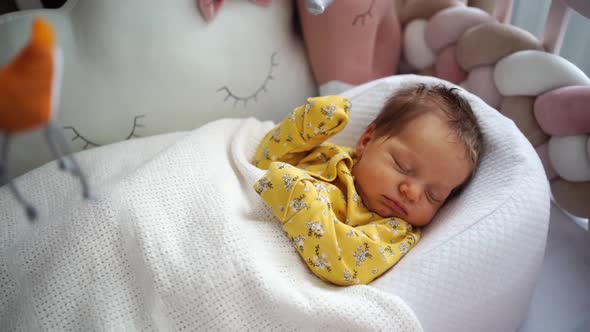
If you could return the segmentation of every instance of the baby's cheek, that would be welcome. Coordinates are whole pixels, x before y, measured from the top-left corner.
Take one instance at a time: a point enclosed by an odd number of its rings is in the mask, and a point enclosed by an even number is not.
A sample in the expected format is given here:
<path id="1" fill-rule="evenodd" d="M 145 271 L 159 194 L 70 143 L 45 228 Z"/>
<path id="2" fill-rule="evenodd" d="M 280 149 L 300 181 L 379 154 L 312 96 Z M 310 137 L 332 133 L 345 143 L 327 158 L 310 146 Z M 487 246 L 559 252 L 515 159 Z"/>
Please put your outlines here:
<path id="1" fill-rule="evenodd" d="M 427 215 L 425 219 L 428 219 L 428 223 L 432 220 L 441 208 L 443 206 L 436 206 L 438 207 L 431 208 Z"/>
<path id="2" fill-rule="evenodd" d="M 398 183 L 400 182 L 400 175 L 391 167 L 386 166 L 374 171 L 376 172 L 373 173 L 378 177 L 383 184 L 387 184 L 389 186 L 394 186 Z"/>
<path id="3" fill-rule="evenodd" d="M 381 169 L 370 169 L 371 184 L 373 191 L 382 191 L 392 186 L 393 180 L 390 174 L 385 171 Z"/>

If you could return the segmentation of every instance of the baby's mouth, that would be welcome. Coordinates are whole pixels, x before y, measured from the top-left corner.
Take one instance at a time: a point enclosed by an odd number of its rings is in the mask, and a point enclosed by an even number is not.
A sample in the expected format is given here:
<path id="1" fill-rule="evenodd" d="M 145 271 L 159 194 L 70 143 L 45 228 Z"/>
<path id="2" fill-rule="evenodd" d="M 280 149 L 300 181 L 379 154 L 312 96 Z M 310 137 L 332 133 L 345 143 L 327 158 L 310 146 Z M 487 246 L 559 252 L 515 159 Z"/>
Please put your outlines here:
<path id="1" fill-rule="evenodd" d="M 405 206 L 398 201 L 385 195 L 383 195 L 384 198 L 387 204 L 392 210 L 398 214 L 403 216 L 407 216 L 407 211 L 405 207 Z"/>

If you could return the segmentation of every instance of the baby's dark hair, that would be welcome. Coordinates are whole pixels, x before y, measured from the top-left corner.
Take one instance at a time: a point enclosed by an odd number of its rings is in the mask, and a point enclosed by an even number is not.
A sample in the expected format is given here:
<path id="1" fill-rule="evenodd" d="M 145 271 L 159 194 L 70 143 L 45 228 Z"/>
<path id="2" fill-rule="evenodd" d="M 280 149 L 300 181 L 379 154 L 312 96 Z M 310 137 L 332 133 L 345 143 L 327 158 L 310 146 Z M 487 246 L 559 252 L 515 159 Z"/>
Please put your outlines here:
<path id="1" fill-rule="evenodd" d="M 458 139 L 463 143 L 468 157 L 472 164 L 472 172 L 468 179 L 473 175 L 479 164 L 484 149 L 483 138 L 480 127 L 469 103 L 459 93 L 460 89 L 453 87 L 448 87 L 442 84 L 430 86 L 422 84 L 403 89 L 397 92 L 389 98 L 373 123 L 376 137 L 396 135 L 404 126 L 419 115 L 434 109 L 439 109 L 446 115 L 450 129 L 456 134 Z"/>

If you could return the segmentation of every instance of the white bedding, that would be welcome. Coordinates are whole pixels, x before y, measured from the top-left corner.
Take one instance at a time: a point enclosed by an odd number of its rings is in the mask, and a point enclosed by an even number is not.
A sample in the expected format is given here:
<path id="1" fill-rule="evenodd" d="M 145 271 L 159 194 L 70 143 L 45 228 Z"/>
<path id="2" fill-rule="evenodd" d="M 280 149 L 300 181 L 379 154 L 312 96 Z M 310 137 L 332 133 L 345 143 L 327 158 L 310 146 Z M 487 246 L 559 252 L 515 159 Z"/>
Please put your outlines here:
<path id="1" fill-rule="evenodd" d="M 424 230 L 422 240 L 394 268 L 368 286 L 336 287 L 322 282 L 308 271 L 270 212 L 250 187 L 263 173 L 248 163 L 260 138 L 273 126 L 256 120 L 219 120 L 193 131 L 127 141 L 79 153 L 77 157 L 90 178 L 96 198 L 88 202 L 81 201 L 79 184 L 71 177 L 58 171 L 54 162 L 16 179 L 17 184 L 43 215 L 38 222 L 30 225 L 6 188 L 0 188 L 0 326 L 26 330 L 128 330 L 268 330 L 515 331 L 525 315 L 544 252 L 549 216 L 549 188 L 540 160 L 514 124 L 471 94 L 465 94 L 482 124 L 487 150 L 478 173 L 462 195 L 445 206 L 431 226 Z M 332 141 L 351 145 L 386 97 L 396 88 L 420 82 L 435 83 L 443 81 L 414 76 L 400 76 L 369 83 L 344 93 L 353 102 L 349 126 Z"/>
<path id="2" fill-rule="evenodd" d="M 80 202 L 78 185 L 72 178 L 57 171 L 53 162 L 20 178 L 17 183 L 44 215 L 37 223 L 29 224 L 5 187 L 0 190 L 1 255 L 0 260 L 0 325 L 10 330 L 217 330 L 286 331 L 301 330 L 350 331 L 373 330 L 422 331 L 420 324 L 409 307 L 396 296 L 369 286 L 342 288 L 329 285 L 313 276 L 299 257 L 271 213 L 252 189 L 252 184 L 263 172 L 250 165 L 249 161 L 259 140 L 273 125 L 252 119 L 243 120 L 230 119 L 216 121 L 189 133 L 180 133 L 129 141 L 92 150 L 78 155 L 80 161 L 89 174 L 96 198 L 90 202 Z"/>

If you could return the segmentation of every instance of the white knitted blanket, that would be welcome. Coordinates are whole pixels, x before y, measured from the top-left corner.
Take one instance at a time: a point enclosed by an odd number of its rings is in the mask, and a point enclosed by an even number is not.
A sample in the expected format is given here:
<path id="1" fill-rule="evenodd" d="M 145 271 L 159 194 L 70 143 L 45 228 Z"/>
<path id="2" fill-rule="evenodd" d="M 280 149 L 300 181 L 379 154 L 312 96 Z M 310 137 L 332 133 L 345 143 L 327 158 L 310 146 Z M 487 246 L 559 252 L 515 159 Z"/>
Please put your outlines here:
<path id="1" fill-rule="evenodd" d="M 230 119 L 216 121 L 189 133 L 178 133 L 133 140 L 82 152 L 76 156 L 89 176 L 95 199 L 82 202 L 78 184 L 73 178 L 58 171 L 55 161 L 20 178 L 15 182 L 40 211 L 42 217 L 35 223 L 29 223 L 5 186 L 0 191 L 0 330 L 147 330 L 292 331 L 296 330 L 349 331 L 422 331 L 420 324 L 410 308 L 398 297 L 370 286 L 336 287 L 322 282 L 310 273 L 283 232 L 278 222 L 252 189 L 252 185 L 263 173 L 248 163 L 259 140 L 272 126 L 270 122 Z"/>

